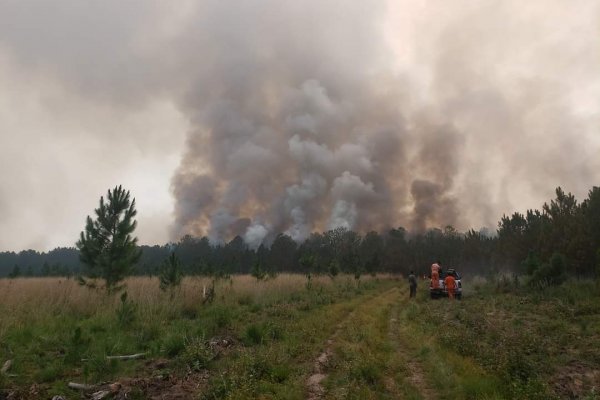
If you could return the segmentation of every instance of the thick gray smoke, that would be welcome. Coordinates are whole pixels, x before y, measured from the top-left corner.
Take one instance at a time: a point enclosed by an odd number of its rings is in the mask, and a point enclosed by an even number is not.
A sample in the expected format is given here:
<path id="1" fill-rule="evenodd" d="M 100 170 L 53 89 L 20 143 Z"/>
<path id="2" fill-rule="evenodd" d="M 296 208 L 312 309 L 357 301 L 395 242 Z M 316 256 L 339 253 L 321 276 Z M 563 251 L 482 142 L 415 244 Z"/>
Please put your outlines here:
<path id="1" fill-rule="evenodd" d="M 100 193 L 120 182 L 131 188 L 139 201 L 140 236 L 144 242 L 164 241 L 168 224 L 173 241 L 185 234 L 206 235 L 218 243 L 240 234 L 252 247 L 269 241 L 281 231 L 300 241 L 313 232 L 342 226 L 361 231 L 402 226 L 415 231 L 450 224 L 462 229 L 494 226 L 502 214 L 537 206 L 550 198 L 558 184 L 582 198 L 600 179 L 600 44 L 600 3 L 596 0 L 563 1 L 473 0 L 330 0 L 183 0 L 175 3 L 109 0 L 8 1 L 0 2 L 0 132 L 0 237 L 24 237 L 10 247 L 64 244 L 76 236 Z M 170 186 L 175 212 L 170 222 L 167 182 L 175 169 Z M 36 228 L 36 238 L 25 240 L 30 230 Z"/>
<path id="2" fill-rule="evenodd" d="M 175 238 L 185 233 L 206 234 L 216 243 L 240 234 L 253 247 L 282 231 L 301 241 L 313 231 L 344 227 L 361 231 L 402 225 L 420 232 L 428 227 L 452 224 L 464 229 L 475 221 L 493 227 L 500 208 L 510 213 L 509 194 L 515 190 L 547 192 L 577 176 L 582 182 L 593 182 L 588 160 L 568 160 L 550 142 L 560 140 L 568 155 L 585 150 L 576 137 L 584 133 L 567 106 L 558 97 L 561 84 L 542 75 L 547 71 L 554 78 L 570 69 L 569 64 L 555 71 L 542 64 L 550 56 L 565 50 L 567 36 L 545 41 L 549 26 L 544 25 L 544 7 L 531 7 L 522 21 L 507 14 L 518 4 L 493 2 L 474 8 L 466 1 L 461 11 L 436 18 L 426 12 L 424 20 L 414 25 L 416 39 L 412 69 L 392 73 L 392 48 L 385 45 L 383 25 L 386 8 L 376 2 L 303 2 L 291 6 L 274 0 L 231 7 L 209 2 L 196 26 L 201 37 L 202 68 L 184 103 L 195 127 L 188 135 L 187 151 L 172 182 L 176 200 Z M 522 54 L 527 48 L 518 42 L 524 35 L 541 48 Z M 419 81 L 420 71 L 430 75 Z"/>
<path id="3" fill-rule="evenodd" d="M 186 153 L 173 181 L 176 204 L 175 238 L 185 233 L 206 234 L 216 243 L 240 234 L 254 247 L 282 231 L 298 240 L 304 240 L 312 231 L 344 227 L 357 230 L 382 229 L 403 223 L 419 229 L 436 224 L 455 224 L 458 217 L 451 192 L 460 152 L 458 135 L 444 123 L 421 115 L 422 125 L 413 129 L 407 126 L 409 88 L 400 77 L 391 75 L 389 66 L 393 51 L 384 42 L 384 7 L 375 3 L 353 2 L 304 2 L 290 7 L 289 3 L 270 1 L 232 8 L 213 4 L 203 11 L 198 34 L 205 38 L 200 53 L 204 61 L 202 69 L 184 104 L 194 123 L 194 130 L 189 133 Z"/>

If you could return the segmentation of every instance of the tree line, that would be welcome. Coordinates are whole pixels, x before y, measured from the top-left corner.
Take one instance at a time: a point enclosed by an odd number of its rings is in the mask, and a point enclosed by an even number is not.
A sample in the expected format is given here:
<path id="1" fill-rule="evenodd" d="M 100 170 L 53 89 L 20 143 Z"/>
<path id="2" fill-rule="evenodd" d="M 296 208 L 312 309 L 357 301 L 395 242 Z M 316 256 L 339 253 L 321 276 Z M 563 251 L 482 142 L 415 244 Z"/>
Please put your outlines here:
<path id="1" fill-rule="evenodd" d="M 563 258 L 567 274 L 583 277 L 597 275 L 600 262 L 600 187 L 593 187 L 581 203 L 570 193 L 565 193 L 560 187 L 556 189 L 556 197 L 543 205 L 541 210 L 527 210 L 524 214 L 517 212 L 502 217 L 495 232 L 470 230 L 462 233 L 451 226 L 430 229 L 422 233 L 410 232 L 401 227 L 382 232 L 368 232 L 362 235 L 346 228 L 339 228 L 320 233 L 313 233 L 302 243 L 296 243 L 289 235 L 279 234 L 269 246 L 263 245 L 255 249 L 249 248 L 239 235 L 224 244 L 212 244 L 207 237 L 184 236 L 176 243 L 152 246 L 131 244 L 138 249 L 131 275 L 156 275 L 164 261 L 174 252 L 179 258 L 183 274 L 189 275 L 242 274 L 260 271 L 267 273 L 290 272 L 319 274 L 392 272 L 405 274 L 411 270 L 421 274 L 427 273 L 432 262 L 439 260 L 446 266 L 453 267 L 464 273 L 475 274 L 486 274 L 504 271 L 527 273 L 535 269 L 532 265 L 547 263 L 558 253 Z M 76 248 L 58 248 L 48 252 L 26 251 L 0 253 L 0 276 L 66 276 L 84 274 L 89 265 L 81 262 L 87 257 Z"/>

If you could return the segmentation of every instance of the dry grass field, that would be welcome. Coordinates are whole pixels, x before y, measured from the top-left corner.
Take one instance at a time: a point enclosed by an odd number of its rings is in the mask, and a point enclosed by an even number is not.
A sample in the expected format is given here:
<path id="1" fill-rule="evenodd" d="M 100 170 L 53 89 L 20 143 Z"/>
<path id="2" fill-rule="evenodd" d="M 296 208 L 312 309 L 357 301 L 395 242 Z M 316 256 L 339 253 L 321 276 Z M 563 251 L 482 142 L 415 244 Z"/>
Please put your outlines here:
<path id="1" fill-rule="evenodd" d="M 81 286 L 76 280 L 60 278 L 25 278 L 0 280 L 0 362 L 11 360 L 10 370 L 0 377 L 0 383 L 18 398 L 36 398 L 42 396 L 76 394 L 66 386 L 70 381 L 86 383 L 127 379 L 152 379 L 156 369 L 154 361 L 176 382 L 196 381 L 193 390 L 186 386 L 178 391 L 191 396 L 210 386 L 210 380 L 204 373 L 209 362 L 218 369 L 229 363 L 225 353 L 254 352 L 253 346 L 272 350 L 279 344 L 289 351 L 291 346 L 296 349 L 296 356 L 309 356 L 311 351 L 316 352 L 335 322 L 347 313 L 353 303 L 396 282 L 396 278 L 384 275 L 362 277 L 359 283 L 351 276 L 338 276 L 334 281 L 327 276 L 313 277 L 310 289 L 304 275 L 280 274 L 276 278 L 260 281 L 250 276 L 234 276 L 216 281 L 214 301 L 205 304 L 203 294 L 213 281 L 207 278 L 186 277 L 173 293 L 160 291 L 157 278 L 133 277 L 126 280 L 127 299 L 123 302 L 119 294 L 109 295 L 102 290 Z M 294 385 L 280 383 L 276 392 L 304 393 L 303 376 L 310 372 L 310 358 L 298 372 Z M 107 356 L 141 353 L 146 353 L 145 359 L 123 362 L 107 361 Z M 137 393 L 136 386 L 155 385 L 147 382 L 126 389 L 129 398 Z M 138 392 L 139 398 L 143 398 L 153 391 L 143 391 Z M 219 348 L 219 340 L 226 342 L 226 348 Z M 169 391 L 159 386 L 154 392 Z M 298 348 L 314 349 L 299 353 Z"/>

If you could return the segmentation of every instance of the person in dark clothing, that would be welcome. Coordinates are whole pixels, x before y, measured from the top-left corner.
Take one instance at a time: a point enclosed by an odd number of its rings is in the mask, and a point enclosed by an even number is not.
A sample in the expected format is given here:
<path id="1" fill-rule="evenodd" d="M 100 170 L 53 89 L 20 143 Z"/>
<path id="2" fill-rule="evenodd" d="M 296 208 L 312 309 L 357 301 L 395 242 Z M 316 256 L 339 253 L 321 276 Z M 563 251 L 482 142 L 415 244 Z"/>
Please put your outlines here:
<path id="1" fill-rule="evenodd" d="M 417 282 L 416 276 L 415 276 L 413 271 L 410 271 L 410 273 L 408 277 L 410 292 L 410 293 L 409 297 L 412 298 L 416 296 Z"/>

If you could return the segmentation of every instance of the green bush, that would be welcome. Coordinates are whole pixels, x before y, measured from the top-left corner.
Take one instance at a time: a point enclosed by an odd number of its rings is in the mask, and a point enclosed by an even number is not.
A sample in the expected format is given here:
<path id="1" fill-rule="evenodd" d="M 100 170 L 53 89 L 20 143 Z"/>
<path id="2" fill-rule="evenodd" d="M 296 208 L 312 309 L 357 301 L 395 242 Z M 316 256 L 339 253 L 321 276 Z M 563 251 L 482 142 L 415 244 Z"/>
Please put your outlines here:
<path id="1" fill-rule="evenodd" d="M 262 344 L 265 338 L 265 333 L 261 326 L 252 324 L 254 325 L 247 326 L 244 337 L 246 344 Z"/>
<path id="2" fill-rule="evenodd" d="M 526 259 L 522 262 L 522 266 L 524 271 L 527 275 L 533 275 L 538 268 L 540 267 L 541 263 L 541 262 L 537 256 L 534 252 L 530 251 Z"/>
<path id="3" fill-rule="evenodd" d="M 283 338 L 283 332 L 281 328 L 275 324 L 271 323 L 265 323 L 261 324 L 253 324 L 247 327 L 244 336 L 244 342 L 249 345 L 262 344 L 269 340 L 279 340 Z"/>
<path id="4" fill-rule="evenodd" d="M 253 265 L 251 269 L 251 275 L 257 279 L 257 281 L 263 280 L 267 277 L 267 273 L 262 266 L 262 264 L 258 261 L 253 264 Z"/>
<path id="5" fill-rule="evenodd" d="M 163 343 L 163 350 L 168 357 L 174 357 L 180 354 L 185 348 L 185 342 L 184 338 L 180 335 L 176 334 L 171 334 L 173 335 L 168 336 Z"/>
<path id="6" fill-rule="evenodd" d="M 529 282 L 529 285 L 536 288 L 542 289 L 549 286 L 557 286 L 562 284 L 567 279 L 566 270 L 567 270 L 565 257 L 562 254 L 554 253 L 549 263 L 542 264 L 540 267 L 535 270 Z"/>
<path id="7" fill-rule="evenodd" d="M 182 357 L 184 362 L 191 370 L 198 371 L 206 369 L 211 361 L 215 358 L 216 354 L 207 342 L 202 338 L 194 337 L 186 341 L 186 342 Z"/>

